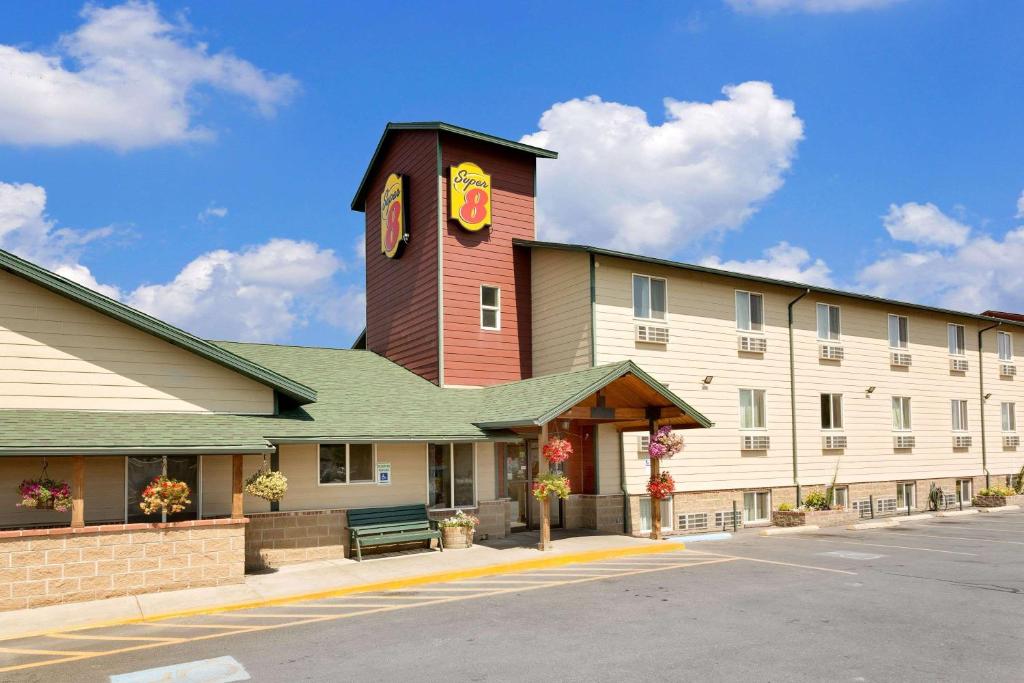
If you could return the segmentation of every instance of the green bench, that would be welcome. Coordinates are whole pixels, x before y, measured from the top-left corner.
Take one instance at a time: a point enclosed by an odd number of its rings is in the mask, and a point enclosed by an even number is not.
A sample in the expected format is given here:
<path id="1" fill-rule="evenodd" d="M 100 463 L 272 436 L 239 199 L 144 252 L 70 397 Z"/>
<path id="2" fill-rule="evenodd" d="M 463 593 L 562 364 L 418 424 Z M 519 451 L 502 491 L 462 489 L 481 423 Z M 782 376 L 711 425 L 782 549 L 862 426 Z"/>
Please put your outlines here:
<path id="1" fill-rule="evenodd" d="M 440 531 L 434 527 L 428 517 L 425 504 L 353 509 L 346 511 L 350 536 L 350 550 L 355 549 L 357 560 L 361 562 L 361 550 L 363 546 L 385 545 L 424 540 L 438 539 L 439 548 L 443 552 L 443 545 Z"/>

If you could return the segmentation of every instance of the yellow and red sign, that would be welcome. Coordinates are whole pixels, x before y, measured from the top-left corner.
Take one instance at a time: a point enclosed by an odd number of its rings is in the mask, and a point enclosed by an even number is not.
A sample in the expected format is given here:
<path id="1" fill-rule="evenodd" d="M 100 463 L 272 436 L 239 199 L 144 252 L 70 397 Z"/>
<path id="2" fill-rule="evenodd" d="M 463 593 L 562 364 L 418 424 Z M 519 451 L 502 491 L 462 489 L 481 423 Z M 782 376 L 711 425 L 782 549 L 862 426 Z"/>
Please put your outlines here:
<path id="1" fill-rule="evenodd" d="M 492 209 L 491 177 L 475 164 L 470 162 L 465 162 L 450 168 L 449 196 L 450 200 L 450 218 L 457 220 L 464 229 L 475 232 L 491 225 Z"/>
<path id="2" fill-rule="evenodd" d="M 404 176 L 393 173 L 388 176 L 380 198 L 381 242 L 381 250 L 384 255 L 390 258 L 398 258 L 409 238 L 406 212 L 406 203 L 405 180 Z"/>

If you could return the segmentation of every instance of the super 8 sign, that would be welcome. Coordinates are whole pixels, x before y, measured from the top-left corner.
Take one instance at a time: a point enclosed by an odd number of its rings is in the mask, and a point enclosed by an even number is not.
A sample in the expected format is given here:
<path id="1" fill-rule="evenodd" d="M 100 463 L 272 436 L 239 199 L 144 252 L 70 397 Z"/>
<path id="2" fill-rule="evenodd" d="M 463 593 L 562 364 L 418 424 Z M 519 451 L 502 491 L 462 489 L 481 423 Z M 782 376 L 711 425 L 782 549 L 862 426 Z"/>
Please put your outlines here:
<path id="1" fill-rule="evenodd" d="M 409 238 L 405 206 L 406 202 L 405 181 L 404 176 L 392 173 L 388 177 L 381 195 L 381 207 L 380 211 L 381 229 L 381 252 L 389 258 L 398 258 Z"/>
<path id="2" fill-rule="evenodd" d="M 450 200 L 450 217 L 458 221 L 464 229 L 475 232 L 491 225 L 492 196 L 491 191 L 491 177 L 475 164 L 470 162 L 465 162 L 450 168 L 449 194 Z"/>

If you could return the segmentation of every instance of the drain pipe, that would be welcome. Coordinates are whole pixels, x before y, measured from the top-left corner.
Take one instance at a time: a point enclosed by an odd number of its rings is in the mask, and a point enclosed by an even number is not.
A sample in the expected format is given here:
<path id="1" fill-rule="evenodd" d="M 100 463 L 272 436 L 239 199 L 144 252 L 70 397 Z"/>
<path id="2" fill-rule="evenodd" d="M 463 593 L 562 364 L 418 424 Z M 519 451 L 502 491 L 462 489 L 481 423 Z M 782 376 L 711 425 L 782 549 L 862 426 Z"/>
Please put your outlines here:
<path id="1" fill-rule="evenodd" d="M 631 535 L 631 524 L 629 502 L 629 497 L 626 484 L 625 466 L 624 433 L 619 431 L 618 445 L 620 460 L 620 483 L 623 496 L 623 511 L 624 535 Z"/>
<path id="2" fill-rule="evenodd" d="M 794 349 L 794 337 L 793 332 L 794 316 L 793 311 L 796 304 L 812 292 L 808 287 L 804 292 L 788 304 L 788 332 L 789 354 L 790 391 L 791 425 L 792 459 L 793 479 L 796 491 L 796 502 L 798 508 L 802 503 L 801 488 L 798 473 L 798 456 L 796 410 L 795 362 Z"/>
<path id="3" fill-rule="evenodd" d="M 978 349 L 979 359 L 978 363 L 979 379 L 979 391 L 981 423 L 981 440 L 982 462 L 986 488 L 990 488 L 990 474 L 987 465 L 987 451 L 985 417 L 985 397 L 983 363 L 983 333 L 987 331 L 1001 326 L 1003 322 L 997 322 L 987 327 L 983 328 L 978 331 Z"/>

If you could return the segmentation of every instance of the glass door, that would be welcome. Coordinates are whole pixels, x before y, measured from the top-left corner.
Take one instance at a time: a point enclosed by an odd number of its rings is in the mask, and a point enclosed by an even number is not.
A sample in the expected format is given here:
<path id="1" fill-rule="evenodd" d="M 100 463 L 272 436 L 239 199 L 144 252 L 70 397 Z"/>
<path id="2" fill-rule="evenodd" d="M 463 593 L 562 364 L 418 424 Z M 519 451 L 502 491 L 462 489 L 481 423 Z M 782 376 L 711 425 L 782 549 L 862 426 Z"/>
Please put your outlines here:
<path id="1" fill-rule="evenodd" d="M 527 451 L 526 444 L 521 442 L 513 444 L 504 444 L 503 471 L 505 491 L 504 496 L 510 499 L 511 515 L 511 532 L 522 531 L 529 529 L 529 502 L 531 497 L 530 488 Z"/>
<path id="2" fill-rule="evenodd" d="M 639 531 L 642 533 L 650 533 L 652 528 L 652 511 L 651 500 L 650 496 L 640 497 L 640 527 Z M 672 504 L 671 499 L 664 499 L 660 501 L 661 513 L 661 521 L 662 531 L 669 532 L 673 531 Z"/>
<path id="3" fill-rule="evenodd" d="M 529 502 L 528 509 L 529 515 L 528 528 L 534 530 L 539 529 L 541 516 L 540 503 L 532 494 L 532 485 L 539 475 L 540 453 L 538 440 L 526 440 L 528 468 L 530 473 Z M 547 503 L 550 507 L 550 524 L 552 528 L 560 528 L 562 524 L 562 517 L 563 501 L 555 496 L 549 496 Z M 564 463 L 549 466 L 550 471 L 564 473 Z"/>
<path id="4" fill-rule="evenodd" d="M 199 456 L 146 456 L 144 457 L 127 457 L 125 483 L 126 523 L 193 520 L 198 518 L 199 482 Z M 163 474 L 173 479 L 184 481 L 191 490 L 190 503 L 184 511 L 163 517 L 160 513 L 145 515 L 140 508 L 141 494 L 144 488 L 156 477 Z"/>

